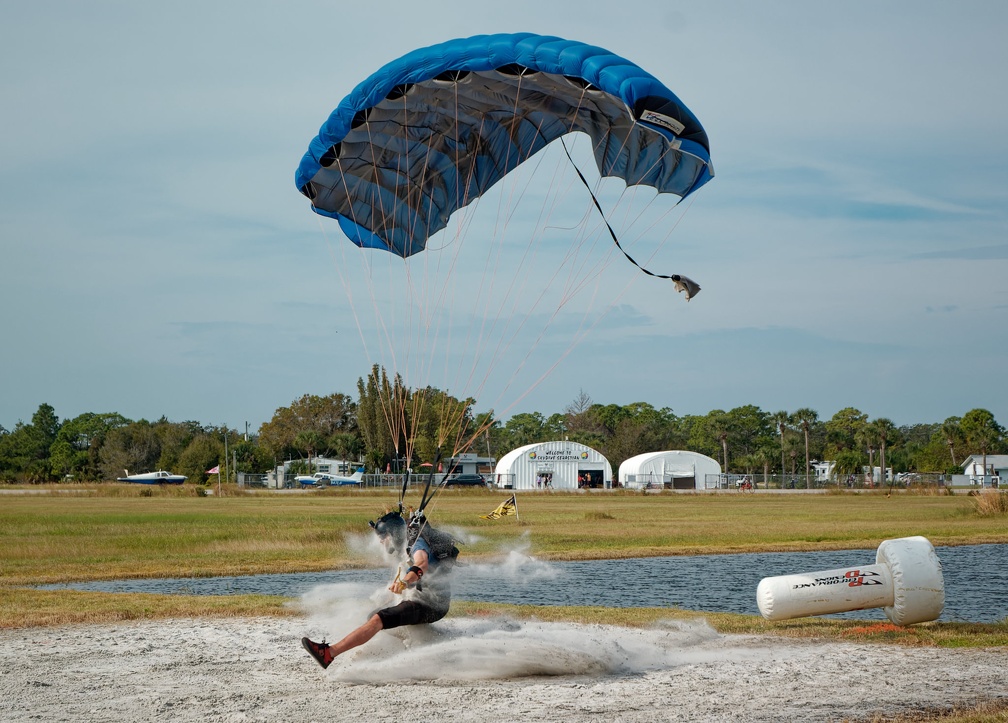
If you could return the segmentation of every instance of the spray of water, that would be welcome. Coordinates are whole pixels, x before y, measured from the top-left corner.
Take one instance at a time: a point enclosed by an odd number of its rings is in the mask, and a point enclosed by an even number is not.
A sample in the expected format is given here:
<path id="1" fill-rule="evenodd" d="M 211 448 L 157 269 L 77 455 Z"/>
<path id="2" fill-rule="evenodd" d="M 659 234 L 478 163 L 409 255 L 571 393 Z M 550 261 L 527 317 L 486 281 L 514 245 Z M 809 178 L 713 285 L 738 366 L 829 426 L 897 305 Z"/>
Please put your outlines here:
<path id="1" fill-rule="evenodd" d="M 383 632 L 363 646 L 342 655 L 327 672 L 335 680 L 360 683 L 382 683 L 413 680 L 500 680 L 540 676 L 591 676 L 635 674 L 723 657 L 727 653 L 719 643 L 720 636 L 705 622 L 667 621 L 648 629 L 632 629 L 609 626 L 556 623 L 500 617 L 472 619 L 452 616 L 433 625 L 410 626 Z M 310 614 L 308 636 L 338 640 L 366 620 L 372 612 L 399 600 L 386 589 L 366 584 L 341 583 L 316 587 L 302 595 L 302 607 Z M 486 578 L 489 584 L 504 585 L 536 579 L 548 581 L 559 576 L 558 569 L 527 554 L 528 540 L 514 549 L 506 549 L 489 562 L 468 563 L 457 568 L 454 574 Z M 394 563 L 372 536 L 348 536 L 349 546 L 376 564 L 390 565 L 394 576 Z"/>

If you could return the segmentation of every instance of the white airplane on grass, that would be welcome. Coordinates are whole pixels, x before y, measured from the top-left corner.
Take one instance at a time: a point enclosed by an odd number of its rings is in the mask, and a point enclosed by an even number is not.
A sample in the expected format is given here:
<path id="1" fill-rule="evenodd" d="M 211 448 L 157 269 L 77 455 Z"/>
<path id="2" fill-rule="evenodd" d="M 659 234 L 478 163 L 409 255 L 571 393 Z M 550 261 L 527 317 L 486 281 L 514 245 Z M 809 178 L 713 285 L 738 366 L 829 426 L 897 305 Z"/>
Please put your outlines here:
<path id="1" fill-rule="evenodd" d="M 179 475 L 175 475 L 163 470 L 159 471 L 140 474 L 136 474 L 130 475 L 128 469 L 124 471 L 127 476 L 118 478 L 117 481 L 144 484 L 182 484 L 187 476 Z"/>
<path id="2" fill-rule="evenodd" d="M 294 481 L 302 487 L 315 486 L 345 486 L 360 485 L 362 481 L 364 471 L 364 467 L 360 467 L 352 476 L 342 476 L 329 473 L 318 472 L 310 476 L 305 475 L 296 477 Z"/>

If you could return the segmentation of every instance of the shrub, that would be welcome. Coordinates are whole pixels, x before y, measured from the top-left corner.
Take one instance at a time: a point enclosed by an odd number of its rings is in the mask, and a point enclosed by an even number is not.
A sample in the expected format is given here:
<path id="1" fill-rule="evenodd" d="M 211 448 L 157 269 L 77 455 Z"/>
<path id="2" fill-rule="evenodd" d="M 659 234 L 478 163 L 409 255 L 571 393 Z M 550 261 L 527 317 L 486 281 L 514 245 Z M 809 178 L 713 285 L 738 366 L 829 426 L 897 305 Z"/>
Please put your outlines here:
<path id="1" fill-rule="evenodd" d="M 979 493 L 973 496 L 973 500 L 976 513 L 982 517 L 987 517 L 1001 515 L 1008 515 L 1008 493 L 992 490 L 988 490 Z"/>

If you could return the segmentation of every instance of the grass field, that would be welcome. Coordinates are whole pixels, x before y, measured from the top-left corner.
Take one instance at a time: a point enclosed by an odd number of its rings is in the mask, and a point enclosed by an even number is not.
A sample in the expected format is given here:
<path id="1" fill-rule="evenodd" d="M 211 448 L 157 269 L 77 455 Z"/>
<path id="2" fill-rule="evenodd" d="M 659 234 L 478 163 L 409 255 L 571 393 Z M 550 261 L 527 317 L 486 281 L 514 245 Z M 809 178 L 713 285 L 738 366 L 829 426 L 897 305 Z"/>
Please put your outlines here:
<path id="1" fill-rule="evenodd" d="M 364 565 L 366 560 L 348 544 L 348 536 L 368 534 L 368 523 L 397 502 L 394 492 L 336 490 L 298 494 L 236 494 L 218 497 L 185 496 L 176 489 L 125 488 L 61 494 L 0 496 L 0 585 L 23 585 L 84 580 L 174 576 L 204 576 L 324 570 Z M 527 543 L 529 554 L 544 559 L 614 558 L 680 554 L 873 548 L 886 538 L 923 535 L 937 545 L 1008 542 L 1008 515 L 978 515 L 974 498 L 965 496 L 857 494 L 812 495 L 572 493 L 529 493 L 518 497 L 519 516 L 493 521 L 480 519 L 506 497 L 501 493 L 446 490 L 427 509 L 434 525 L 464 529 L 470 539 L 464 551 L 469 558 L 489 555 Z"/>
<path id="2" fill-rule="evenodd" d="M 156 489 L 109 485 L 101 487 L 53 489 L 47 494 L 0 494 L 0 627 L 164 617 L 297 614 L 288 599 L 264 596 L 189 597 L 32 590 L 29 586 L 45 583 L 138 577 L 207 576 L 324 570 L 365 565 L 366 561 L 349 541 L 369 533 L 367 523 L 398 501 L 393 491 L 328 490 L 286 494 L 246 493 L 225 488 L 225 495 L 204 497 L 187 488 Z M 979 512 L 975 499 L 967 496 L 884 494 L 770 495 L 754 494 L 527 493 L 518 497 L 519 516 L 493 521 L 480 519 L 507 496 L 501 492 L 445 491 L 427 508 L 434 524 L 465 531 L 467 558 L 488 557 L 519 546 L 538 558 L 560 560 L 682 554 L 870 548 L 889 538 L 923 534 L 936 545 L 1008 543 L 1008 516 Z M 776 634 L 890 640 L 916 645 L 1008 645 L 1008 624 L 936 623 L 904 629 L 862 622 L 813 619 L 770 623 L 753 616 L 704 614 L 721 632 L 772 632 Z M 659 609 L 544 608 L 513 607 L 512 614 L 631 625 L 647 625 L 657 617 L 685 613 Z M 483 614 L 503 607 L 461 602 L 454 609 L 463 614 Z"/>

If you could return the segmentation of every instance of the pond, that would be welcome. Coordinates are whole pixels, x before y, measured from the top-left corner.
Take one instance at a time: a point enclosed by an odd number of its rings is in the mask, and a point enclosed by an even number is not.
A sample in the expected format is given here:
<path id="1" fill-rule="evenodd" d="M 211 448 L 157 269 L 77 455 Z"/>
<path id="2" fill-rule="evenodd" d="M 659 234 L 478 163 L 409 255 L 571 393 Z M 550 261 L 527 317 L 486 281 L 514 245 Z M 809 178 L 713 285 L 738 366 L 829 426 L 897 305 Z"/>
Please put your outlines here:
<path id="1" fill-rule="evenodd" d="M 759 614 L 754 592 L 762 577 L 817 571 L 875 563 L 875 550 L 837 551 L 680 556 L 568 562 L 545 562 L 514 551 L 497 561 L 458 565 L 452 590 L 457 599 L 517 604 L 606 606 L 611 607 L 674 607 L 696 611 Z M 944 571 L 945 607 L 940 621 L 993 622 L 1008 618 L 1008 544 L 936 547 Z M 44 587 L 115 592 L 210 595 L 256 593 L 296 597 L 319 585 L 354 582 L 385 586 L 392 575 L 386 568 L 339 571 L 207 578 L 174 578 L 77 583 Z M 863 610 L 834 616 L 857 619 L 886 619 L 882 610 Z"/>

